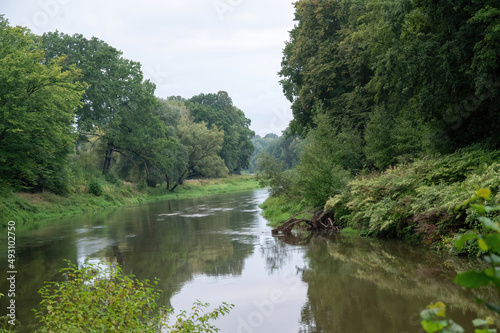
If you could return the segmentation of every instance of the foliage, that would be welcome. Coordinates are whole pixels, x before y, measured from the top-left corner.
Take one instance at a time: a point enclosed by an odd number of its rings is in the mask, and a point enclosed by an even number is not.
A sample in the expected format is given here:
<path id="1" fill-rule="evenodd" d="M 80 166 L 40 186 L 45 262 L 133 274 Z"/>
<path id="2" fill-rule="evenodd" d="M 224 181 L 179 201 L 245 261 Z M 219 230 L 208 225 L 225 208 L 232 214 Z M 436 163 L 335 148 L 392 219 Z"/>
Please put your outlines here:
<path id="1" fill-rule="evenodd" d="M 407 238 L 418 238 L 441 249 L 452 250 L 451 243 L 443 242 L 455 232 L 477 228 L 476 213 L 471 210 L 456 211 L 454 208 L 469 197 L 468 193 L 470 188 L 479 187 L 488 187 L 497 192 L 500 179 L 500 157 L 498 152 L 476 149 L 463 150 L 441 157 L 417 159 L 412 163 L 391 168 L 382 173 L 375 173 L 359 176 L 348 184 L 344 192 L 329 199 L 324 208 L 334 213 L 338 221 L 342 221 L 344 226 L 360 229 L 366 234 L 384 237 Z M 497 197 L 492 197 L 493 202 L 497 201 Z"/>
<path id="2" fill-rule="evenodd" d="M 492 284 L 497 288 L 498 294 L 500 297 L 500 223 L 493 221 L 492 217 L 496 212 L 500 211 L 500 205 L 494 206 L 484 206 L 485 201 L 490 200 L 491 194 L 491 190 L 486 188 L 481 188 L 475 192 L 474 196 L 461 205 L 468 205 L 474 210 L 479 213 L 478 219 L 481 224 L 481 232 L 473 231 L 467 233 L 463 235 L 454 243 L 459 250 L 464 246 L 465 242 L 473 239 L 477 240 L 477 246 L 485 253 L 484 260 L 488 263 L 489 268 L 479 271 L 474 270 L 462 273 L 457 275 L 454 280 L 457 284 L 470 288 L 475 288 Z M 482 300 L 477 301 L 483 303 L 490 309 L 500 314 L 500 305 L 486 302 Z M 457 209 L 461 209 L 460 205 Z"/>
<path id="3" fill-rule="evenodd" d="M 343 168 L 347 161 L 353 161 L 352 155 L 356 155 L 356 149 L 352 149 L 344 150 L 345 146 L 340 145 L 337 140 L 340 136 L 334 137 L 328 125 L 328 116 L 317 117 L 317 127 L 309 133 L 307 141 L 302 149 L 299 162 L 296 168 L 296 172 L 298 177 L 297 186 L 302 196 L 306 202 L 313 207 L 322 207 L 329 197 L 340 193 L 351 178 L 350 172 Z M 355 145 L 354 140 L 350 141 Z"/>
<path id="4" fill-rule="evenodd" d="M 209 321 L 212 319 L 216 319 L 229 313 L 233 306 L 224 302 L 217 308 L 207 313 L 203 313 L 203 309 L 208 307 L 209 303 L 203 303 L 197 300 L 192 307 L 192 312 L 188 315 L 184 309 L 177 317 L 177 321 L 172 326 L 166 325 L 166 328 L 171 332 L 204 332 L 208 333 L 213 332 L 219 332 L 219 329 L 211 325 Z"/>
<path id="5" fill-rule="evenodd" d="M 492 221 L 490 217 L 493 213 L 500 210 L 500 206 L 484 206 L 485 201 L 489 200 L 491 196 L 491 190 L 486 188 L 482 188 L 475 191 L 473 196 L 457 207 L 458 210 L 465 206 L 469 206 L 479 214 L 478 220 L 482 223 L 482 232 L 474 231 L 470 231 L 464 234 L 455 242 L 455 245 L 460 251 L 467 241 L 476 240 L 479 247 L 485 254 L 484 259 L 489 267 L 481 271 L 471 270 L 459 274 L 455 277 L 454 282 L 462 286 L 469 288 L 476 288 L 492 284 L 497 290 L 500 297 L 500 223 Z M 422 325 L 425 330 L 430 333 L 437 332 L 464 332 L 463 328 L 456 324 L 451 320 L 445 320 L 445 304 L 439 302 L 427 308 L 421 312 L 422 321 Z M 492 317 L 484 319 L 474 319 L 473 326 L 482 328 L 475 329 L 475 333 L 494 333 L 498 330 L 488 328 L 494 324 Z M 500 314 L 500 305 L 487 302 L 481 299 L 477 298 L 477 302 L 484 304 L 491 310 Z"/>
<path id="6" fill-rule="evenodd" d="M 221 157 L 218 155 L 222 148 L 224 137 L 224 132 L 213 126 L 209 129 L 204 122 L 196 123 L 190 118 L 189 114 L 185 114 L 181 119 L 178 128 L 178 135 L 180 144 L 185 147 L 187 157 L 185 162 L 177 166 L 181 167 L 174 173 L 179 176 L 175 180 L 175 184 L 172 190 L 178 185 L 182 184 L 186 178 L 195 176 L 200 177 L 224 177 L 228 175 L 228 170 Z"/>
<path id="7" fill-rule="evenodd" d="M 89 193 L 90 193 L 96 196 L 101 196 L 102 192 L 103 194 L 103 189 L 101 184 L 99 180 L 95 178 L 89 181 L 88 187 Z"/>
<path id="8" fill-rule="evenodd" d="M 241 110 L 234 106 L 232 100 L 226 91 L 220 91 L 216 94 L 201 94 L 194 96 L 187 101 L 186 105 L 192 115 L 194 122 L 198 123 L 205 122 L 210 129 L 214 126 L 218 128 L 224 132 L 224 139 L 220 155 L 228 169 L 230 173 L 238 173 L 242 170 L 248 167 L 250 157 L 254 149 L 251 140 L 255 133 L 249 129 L 251 121 L 247 118 Z"/>
<path id="9" fill-rule="evenodd" d="M 280 137 L 275 134 L 268 134 L 263 137 L 257 135 L 252 139 L 252 143 L 255 148 L 250 158 L 248 171 L 252 173 L 258 170 L 257 164 L 262 155 L 270 155 L 283 163 L 283 169 L 286 170 L 291 169 L 297 165 L 302 145 L 302 138 L 289 134 L 289 130 L 285 130 Z"/>
<path id="10" fill-rule="evenodd" d="M 68 262 L 68 268 L 63 268 L 60 272 L 64 274 L 65 280 L 61 282 L 48 282 L 39 291 L 42 297 L 39 310 L 35 310 L 36 315 L 42 325 L 41 332 L 104 332 L 113 331 L 130 332 L 156 332 L 164 328 L 174 332 L 218 332 L 218 329 L 210 325 L 209 320 L 215 319 L 228 313 L 233 306 L 225 303 L 208 313 L 202 314 L 201 309 L 209 305 L 197 301 L 193 308 L 193 313 L 188 316 L 184 310 L 178 317 L 175 323 L 171 326 L 165 323 L 172 310 L 158 307 L 157 301 L 160 296 L 160 291 L 156 290 L 157 281 L 139 280 L 132 275 L 125 275 L 119 266 L 113 267 L 104 267 L 97 265 L 86 264 L 82 269 Z"/>
<path id="11" fill-rule="evenodd" d="M 81 105 L 80 99 L 86 87 L 84 83 L 79 83 L 80 71 L 73 66 L 63 66 L 66 58 L 62 56 L 54 59 L 46 59 L 37 37 L 24 27 L 10 27 L 7 20 L 0 16 L 0 82 L 0 150 L 0 173 L 2 177 L 0 184 L 4 187 L 11 187 L 15 190 L 25 189 L 40 190 L 44 189 L 60 193 L 67 191 L 64 186 L 68 175 L 66 168 L 68 155 L 74 146 L 75 134 L 72 126 L 74 113 Z"/>
<path id="12" fill-rule="evenodd" d="M 427 154 L 448 153 L 475 143 L 484 141 L 492 148 L 499 148 L 498 136 L 491 136 L 499 126 L 499 111 L 498 76 L 500 51 L 495 46 L 500 37 L 498 2 L 492 0 L 451 2 L 398 0 L 394 1 L 362 0 L 301 0 L 294 3 L 296 24 L 284 49 L 280 76 L 284 94 L 292 104 L 293 117 L 290 126 L 293 133 L 305 135 L 318 126 L 317 115 L 329 115 L 329 127 L 334 136 L 349 132 L 357 137 L 362 148 L 358 160 L 363 165 L 380 169 Z M 347 148 L 351 141 L 347 140 L 343 143 Z"/>
<path id="13" fill-rule="evenodd" d="M 69 267 L 61 270 L 67 279 L 62 282 L 50 282 L 40 289 L 42 300 L 40 304 L 40 309 L 35 311 L 36 315 L 43 327 L 42 331 L 73 332 L 91 331 L 95 332 L 112 331 L 142 331 L 155 332 L 161 323 L 161 317 L 153 314 L 157 308 L 156 301 L 159 297 L 159 292 L 155 290 L 156 281 L 152 283 L 148 280 L 140 281 L 131 276 L 125 276 L 120 267 L 110 268 L 108 273 L 101 267 L 89 264 L 80 269 L 76 266 L 69 263 Z"/>
<path id="14" fill-rule="evenodd" d="M 287 170 L 283 171 L 283 164 L 271 155 L 262 154 L 257 161 L 257 167 L 258 171 L 256 179 L 257 179 L 262 187 L 269 187 L 269 192 L 271 196 L 278 196 L 283 195 L 289 198 L 293 197 L 296 193 L 294 187 L 294 174 L 293 170 Z"/>

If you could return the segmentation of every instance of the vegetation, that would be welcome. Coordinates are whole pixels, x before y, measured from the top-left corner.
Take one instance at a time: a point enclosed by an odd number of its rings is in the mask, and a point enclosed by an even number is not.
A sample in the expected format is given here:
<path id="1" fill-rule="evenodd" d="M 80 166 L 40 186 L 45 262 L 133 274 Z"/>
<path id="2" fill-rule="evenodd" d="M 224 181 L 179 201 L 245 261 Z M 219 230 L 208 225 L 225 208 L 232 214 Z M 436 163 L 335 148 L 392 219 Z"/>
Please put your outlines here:
<path id="1" fill-rule="evenodd" d="M 48 201 L 62 201 L 76 204 L 72 211 L 93 210 L 92 206 L 105 207 L 130 202 L 129 197 L 142 197 L 135 192 L 149 193 L 147 189 L 177 190 L 189 178 L 205 179 L 225 177 L 229 174 L 238 174 L 248 166 L 253 147 L 250 140 L 255 135 L 249 128 L 250 122 L 241 110 L 234 106 L 228 94 L 223 91 L 213 94 L 201 94 L 188 100 L 181 97 L 159 98 L 154 96 L 156 85 L 144 79 L 140 63 L 123 58 L 122 52 L 95 37 L 88 39 L 81 34 L 69 35 L 58 32 L 51 32 L 39 37 L 22 27 L 11 27 L 4 17 L 0 15 L 0 77 L 4 83 L 0 88 L 0 195 L 2 199 L 0 210 L 14 218 L 45 214 L 45 208 L 24 200 L 22 193 L 33 194 L 32 198 L 42 198 L 42 206 Z M 61 208 L 57 205 L 51 205 L 52 214 Z M 47 192 L 63 196 L 55 200 Z"/>
<path id="2" fill-rule="evenodd" d="M 84 193 L 71 193 L 63 196 L 48 192 L 34 193 L 15 192 L 3 197 L 0 203 L 0 228 L 6 226 L 8 221 L 15 220 L 18 227 L 31 225 L 45 219 L 54 219 L 63 216 L 81 214 L 94 211 L 99 211 L 115 207 L 134 205 L 150 201 L 199 197 L 209 195 L 242 191 L 260 188 L 258 182 L 249 176 L 231 176 L 221 179 L 197 180 L 190 180 L 174 192 L 167 189 L 166 185 L 155 188 L 146 188 L 140 192 L 134 184 L 111 184 L 98 177 L 95 181 L 100 184 L 102 191 L 100 196 L 91 193 L 89 189 L 84 189 Z"/>
<path id="3" fill-rule="evenodd" d="M 41 326 L 40 332 L 109 332 L 113 331 L 128 332 L 157 332 L 165 330 L 172 332 L 215 332 L 219 330 L 208 323 L 210 319 L 215 319 L 228 313 L 233 306 L 225 303 L 210 312 L 204 314 L 201 310 L 209 305 L 197 301 L 194 306 L 195 311 L 188 316 L 183 311 L 173 323 L 169 323 L 168 317 L 173 310 L 158 307 L 156 303 L 160 296 L 160 291 L 156 290 L 157 281 L 139 280 L 132 275 L 124 275 L 120 267 L 103 267 L 89 264 L 81 268 L 69 263 L 69 267 L 60 271 L 66 278 L 61 282 L 48 282 L 39 291 L 42 297 L 39 309 L 35 310 L 36 315 L 40 322 Z"/>
<path id="4" fill-rule="evenodd" d="M 500 262 L 500 224 L 492 221 L 489 216 L 493 213 L 500 210 L 500 205 L 496 206 L 485 206 L 484 203 L 490 199 L 491 191 L 485 188 L 481 188 L 475 192 L 474 196 L 462 204 L 462 206 L 468 206 L 474 210 L 479 214 L 478 220 L 481 222 L 481 228 L 482 232 L 470 231 L 464 234 L 455 242 L 455 245 L 460 251 L 466 243 L 472 240 L 476 240 L 479 248 L 485 254 L 484 259 L 487 264 L 487 268 L 480 271 L 474 270 L 470 270 L 459 274 L 454 278 L 455 283 L 468 288 L 476 288 L 486 286 L 492 284 L 496 289 L 500 297 L 500 276 L 499 272 Z M 426 332 L 431 333 L 438 332 L 461 333 L 465 330 L 450 319 L 446 319 L 446 307 L 444 303 L 440 302 L 429 306 L 419 314 L 422 319 L 421 323 Z M 498 330 L 489 327 L 494 325 L 492 316 L 485 319 L 475 319 L 473 323 L 476 333 L 494 333 Z M 476 298 L 477 303 L 485 304 L 487 308 L 497 313 L 500 313 L 500 305 L 492 303 L 480 298 Z"/>
<path id="5" fill-rule="evenodd" d="M 353 229 L 370 236 L 421 240 L 438 248 L 473 255 L 480 253 L 477 246 L 467 246 L 459 251 L 453 247 L 454 234 L 463 230 L 476 230 L 480 227 L 476 219 L 477 213 L 468 207 L 455 212 L 454 207 L 468 198 L 470 189 L 486 187 L 491 188 L 493 204 L 497 204 L 500 141 L 496 132 L 499 116 L 498 76 L 500 68 L 500 53 L 493 43 L 500 40 L 500 11 L 495 1 L 463 2 L 399 0 L 387 2 L 371 0 L 300 0 L 295 3 L 295 25 L 283 51 L 281 82 L 285 96 L 292 102 L 293 118 L 286 133 L 300 137 L 302 141 L 298 163 L 286 169 L 280 157 L 261 157 L 258 173 L 261 183 L 271 187 L 271 196 L 287 198 L 307 210 L 324 210 L 321 216 L 334 221 L 335 227 Z M 286 200 L 271 198 L 264 206 L 267 214 L 275 215 L 280 209 L 269 212 L 275 204 L 284 208 Z"/>

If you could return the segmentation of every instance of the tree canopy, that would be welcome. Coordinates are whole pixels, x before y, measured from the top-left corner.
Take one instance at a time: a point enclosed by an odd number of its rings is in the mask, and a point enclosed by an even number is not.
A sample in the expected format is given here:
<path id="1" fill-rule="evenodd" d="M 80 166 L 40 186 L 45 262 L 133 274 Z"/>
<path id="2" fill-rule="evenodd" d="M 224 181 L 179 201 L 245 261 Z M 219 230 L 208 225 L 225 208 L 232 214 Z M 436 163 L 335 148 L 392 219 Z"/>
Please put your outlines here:
<path id="1" fill-rule="evenodd" d="M 338 136 L 347 130 L 357 132 L 364 152 L 364 163 L 382 168 L 398 162 L 401 158 L 423 154 L 449 152 L 473 143 L 486 141 L 490 147 L 498 148 L 500 141 L 494 134 L 499 125 L 499 52 L 494 43 L 499 41 L 500 12 L 496 1 L 462 1 L 458 2 L 403 0 L 384 2 L 372 0 L 300 0 L 295 3 L 295 19 L 297 23 L 283 52 L 281 82 L 285 95 L 293 104 L 293 119 L 290 126 L 294 133 L 306 134 L 316 127 L 316 116 L 326 115 L 332 129 Z"/>
<path id="2" fill-rule="evenodd" d="M 10 27 L 7 20 L 0 16 L 0 157 L 1 188 L 9 190 L 49 190 L 61 194 L 87 187 L 89 192 L 100 196 L 102 190 L 97 179 L 103 178 L 111 182 L 130 181 L 141 186 L 156 187 L 166 182 L 166 188 L 172 190 L 189 177 L 223 177 L 229 172 L 236 173 L 247 167 L 253 146 L 250 140 L 254 134 L 249 128 L 250 122 L 241 110 L 235 107 L 227 93 L 222 91 L 217 94 L 201 94 L 188 100 L 178 96 L 162 99 L 155 96 L 155 85 L 144 78 L 141 63 L 123 58 L 122 52 L 96 37 L 87 38 L 80 34 L 69 35 L 55 31 L 37 36 L 24 27 Z"/>
<path id="3" fill-rule="evenodd" d="M 7 21 L 0 15 L 0 164 L 3 186 L 10 186 L 16 189 L 39 189 L 46 188 L 56 192 L 64 191 L 65 175 L 65 167 L 75 139 L 75 131 L 73 126 L 73 116 L 82 106 L 81 100 L 86 84 L 79 81 L 80 71 L 74 66 L 64 66 L 67 57 L 62 56 L 51 59 L 46 58 L 38 37 L 25 28 L 9 26 Z"/>
<path id="4" fill-rule="evenodd" d="M 195 122 L 205 122 L 209 128 L 214 125 L 218 128 L 224 131 L 224 139 L 220 155 L 231 173 L 238 173 L 249 166 L 250 157 L 254 149 L 250 139 L 256 134 L 249 129 L 250 123 L 250 119 L 246 118 L 243 111 L 234 106 L 232 100 L 226 91 L 220 91 L 216 94 L 212 93 L 208 94 L 199 94 L 187 100 L 186 105 L 190 111 L 193 117 Z"/>

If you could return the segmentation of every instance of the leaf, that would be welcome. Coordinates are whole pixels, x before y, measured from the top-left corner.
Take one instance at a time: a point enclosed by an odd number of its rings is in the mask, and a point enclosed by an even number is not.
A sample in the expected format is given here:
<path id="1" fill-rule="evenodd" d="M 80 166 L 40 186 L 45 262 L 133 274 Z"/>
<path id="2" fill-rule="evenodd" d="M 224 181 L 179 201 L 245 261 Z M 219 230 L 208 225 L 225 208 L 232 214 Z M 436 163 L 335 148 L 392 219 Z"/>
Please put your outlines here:
<path id="1" fill-rule="evenodd" d="M 487 188 L 481 188 L 475 192 L 477 196 L 483 198 L 487 200 L 489 200 L 491 195 L 491 190 Z"/>
<path id="2" fill-rule="evenodd" d="M 444 326 L 438 323 L 431 321 L 427 321 L 425 320 L 421 322 L 421 324 L 425 331 L 429 333 L 433 333 L 439 331 L 444 328 Z"/>
<path id="3" fill-rule="evenodd" d="M 484 259 L 487 263 L 492 264 L 499 265 L 500 263 L 500 256 L 492 253 L 484 257 Z"/>
<path id="4" fill-rule="evenodd" d="M 487 243 L 486 242 L 483 238 L 479 238 L 478 241 L 478 245 L 481 250 L 485 251 L 489 250 L 487 249 L 489 248 Z"/>
<path id="5" fill-rule="evenodd" d="M 484 237 L 485 242 L 486 242 L 491 250 L 495 252 L 500 254 L 500 234 L 496 233 L 497 234 L 491 234 Z"/>
<path id="6" fill-rule="evenodd" d="M 491 219 L 488 218 L 483 216 L 479 216 L 481 217 L 478 217 L 478 220 L 482 222 L 485 228 L 491 229 L 496 231 L 499 232 L 500 232 L 500 226 L 496 223 L 492 222 Z"/>
<path id="7" fill-rule="evenodd" d="M 485 214 L 486 212 L 486 207 L 482 205 L 476 204 L 471 204 L 470 207 L 475 210 L 481 214 Z"/>
<path id="8" fill-rule="evenodd" d="M 453 322 L 451 322 L 449 327 L 445 328 L 443 331 L 443 333 L 463 333 L 465 332 L 463 328 L 459 325 Z"/>
<path id="9" fill-rule="evenodd" d="M 475 328 L 476 327 L 486 325 L 492 324 L 490 322 L 490 321 L 484 319 L 478 318 L 476 320 L 475 318 L 472 322 Z"/>
<path id="10" fill-rule="evenodd" d="M 457 249 L 460 250 L 462 249 L 464 245 L 468 240 L 478 238 L 478 237 L 477 233 L 471 232 L 464 234 L 457 240 L 456 240 L 454 244 Z"/>
<path id="11" fill-rule="evenodd" d="M 462 286 L 469 288 L 475 288 L 486 285 L 490 282 L 490 278 L 483 272 L 472 271 L 468 271 L 457 275 L 454 280 L 454 282 Z"/>
<path id="12" fill-rule="evenodd" d="M 439 309 L 437 310 L 439 311 L 435 312 L 436 316 L 441 317 L 445 317 L 446 315 L 446 305 L 442 302 L 436 302 L 435 304 L 431 305 L 428 306 L 429 309 Z"/>

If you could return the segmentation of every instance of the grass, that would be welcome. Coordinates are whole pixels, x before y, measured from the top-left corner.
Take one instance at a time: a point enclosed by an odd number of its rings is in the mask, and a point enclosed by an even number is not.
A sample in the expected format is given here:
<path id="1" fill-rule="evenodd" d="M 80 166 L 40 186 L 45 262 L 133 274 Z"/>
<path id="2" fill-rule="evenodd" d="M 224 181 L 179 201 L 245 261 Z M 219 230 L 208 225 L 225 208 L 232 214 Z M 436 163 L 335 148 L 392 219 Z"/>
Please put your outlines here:
<path id="1" fill-rule="evenodd" d="M 165 187 L 149 188 L 142 191 L 136 190 L 132 184 L 112 184 L 106 183 L 102 185 L 102 194 L 98 196 L 88 193 L 84 188 L 82 193 L 73 193 L 62 196 L 47 192 L 37 193 L 25 193 L 17 192 L 0 197 L 0 228 L 5 227 L 8 221 L 15 221 L 17 226 L 32 224 L 43 220 L 59 218 L 64 216 L 79 215 L 86 213 L 124 206 L 129 206 L 152 201 L 169 200 L 199 197 L 216 194 L 238 192 L 255 189 L 260 187 L 257 181 L 252 176 L 231 176 L 226 178 L 206 180 L 187 180 L 184 185 L 179 187 L 173 192 L 168 191 Z"/>
<path id="2" fill-rule="evenodd" d="M 297 198 L 289 198 L 285 196 L 281 196 L 277 197 L 270 197 L 259 207 L 263 209 L 263 215 L 269 222 L 269 226 L 275 227 L 279 225 L 293 216 L 296 215 L 297 218 L 304 217 L 311 218 L 312 213 L 301 213 L 305 211 L 309 211 L 308 207 L 301 201 Z"/>

